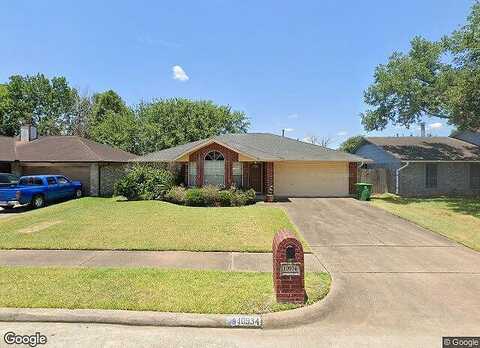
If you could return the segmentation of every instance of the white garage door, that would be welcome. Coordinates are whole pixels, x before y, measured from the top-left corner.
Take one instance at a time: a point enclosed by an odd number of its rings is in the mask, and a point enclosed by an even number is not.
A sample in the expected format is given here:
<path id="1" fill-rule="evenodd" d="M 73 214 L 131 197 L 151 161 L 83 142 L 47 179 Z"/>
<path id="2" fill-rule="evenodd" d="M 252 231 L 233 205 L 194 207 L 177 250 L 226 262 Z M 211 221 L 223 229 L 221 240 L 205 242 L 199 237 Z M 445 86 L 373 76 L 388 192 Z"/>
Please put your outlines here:
<path id="1" fill-rule="evenodd" d="M 348 163 L 344 162 L 274 162 L 274 184 L 276 196 L 305 197 L 343 197 L 349 195 L 349 176 Z"/>

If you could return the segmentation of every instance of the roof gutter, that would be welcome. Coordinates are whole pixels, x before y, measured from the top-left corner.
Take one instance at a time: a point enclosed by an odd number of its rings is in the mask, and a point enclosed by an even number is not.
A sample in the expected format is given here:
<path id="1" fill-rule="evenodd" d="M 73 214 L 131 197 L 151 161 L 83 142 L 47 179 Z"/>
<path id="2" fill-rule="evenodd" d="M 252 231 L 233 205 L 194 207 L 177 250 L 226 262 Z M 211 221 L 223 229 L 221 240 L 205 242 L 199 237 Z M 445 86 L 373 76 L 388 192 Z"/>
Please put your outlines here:
<path id="1" fill-rule="evenodd" d="M 397 169 L 396 170 L 396 188 L 395 192 L 397 196 L 399 193 L 399 181 L 400 171 L 404 169 L 409 166 L 410 162 L 408 160 L 405 165 Z"/>

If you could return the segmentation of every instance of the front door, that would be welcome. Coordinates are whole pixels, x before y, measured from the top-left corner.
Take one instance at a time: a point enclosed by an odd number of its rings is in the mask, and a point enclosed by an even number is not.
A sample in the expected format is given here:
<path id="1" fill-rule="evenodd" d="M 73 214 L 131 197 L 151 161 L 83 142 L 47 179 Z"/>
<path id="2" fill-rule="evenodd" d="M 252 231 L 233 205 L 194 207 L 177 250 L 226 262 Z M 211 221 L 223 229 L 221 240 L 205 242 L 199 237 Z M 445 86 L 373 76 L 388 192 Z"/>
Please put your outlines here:
<path id="1" fill-rule="evenodd" d="M 250 186 L 258 193 L 262 193 L 262 164 L 260 163 L 252 163 L 250 166 Z"/>

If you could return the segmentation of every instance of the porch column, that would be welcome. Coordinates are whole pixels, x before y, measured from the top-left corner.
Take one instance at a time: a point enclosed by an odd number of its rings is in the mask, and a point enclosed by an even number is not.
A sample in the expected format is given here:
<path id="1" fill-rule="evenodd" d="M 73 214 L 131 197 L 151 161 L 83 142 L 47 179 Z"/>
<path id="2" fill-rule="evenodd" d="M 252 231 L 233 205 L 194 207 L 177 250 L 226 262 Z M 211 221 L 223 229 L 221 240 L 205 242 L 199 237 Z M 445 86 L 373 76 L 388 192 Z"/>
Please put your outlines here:
<path id="1" fill-rule="evenodd" d="M 266 202 L 273 202 L 274 198 L 274 163 L 272 162 L 266 162 L 264 163 L 265 167 L 264 185 L 265 201 Z"/>

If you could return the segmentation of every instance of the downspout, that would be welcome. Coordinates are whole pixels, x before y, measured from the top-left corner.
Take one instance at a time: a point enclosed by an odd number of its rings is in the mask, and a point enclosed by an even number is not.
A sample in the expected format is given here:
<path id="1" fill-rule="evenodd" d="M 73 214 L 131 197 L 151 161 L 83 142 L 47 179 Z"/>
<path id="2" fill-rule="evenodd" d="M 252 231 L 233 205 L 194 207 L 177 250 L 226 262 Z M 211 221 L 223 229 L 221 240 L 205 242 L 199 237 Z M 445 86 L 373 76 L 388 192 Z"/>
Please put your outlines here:
<path id="1" fill-rule="evenodd" d="M 405 165 L 397 169 L 396 170 L 396 195 L 400 194 L 399 193 L 399 181 L 400 171 L 404 169 L 409 166 L 410 162 L 407 161 Z"/>

